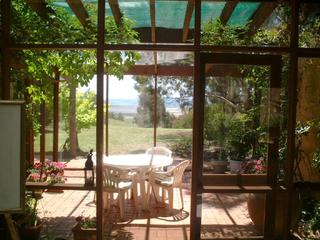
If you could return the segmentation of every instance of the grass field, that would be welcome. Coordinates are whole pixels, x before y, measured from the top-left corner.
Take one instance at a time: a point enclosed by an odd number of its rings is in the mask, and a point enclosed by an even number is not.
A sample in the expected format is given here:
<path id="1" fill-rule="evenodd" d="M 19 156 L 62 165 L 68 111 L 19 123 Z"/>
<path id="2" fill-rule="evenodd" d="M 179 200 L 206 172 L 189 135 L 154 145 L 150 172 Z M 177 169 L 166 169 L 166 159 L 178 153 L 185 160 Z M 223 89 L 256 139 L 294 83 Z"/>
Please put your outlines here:
<path id="1" fill-rule="evenodd" d="M 109 121 L 109 154 L 130 153 L 144 152 L 148 148 L 153 146 L 153 128 L 145 128 L 139 127 L 131 122 L 127 121 L 122 121 L 111 119 Z M 157 128 L 157 146 L 166 146 L 177 141 L 183 137 L 192 135 L 192 129 L 181 129 L 161 128 Z M 93 128 L 83 130 L 78 136 L 79 143 L 81 151 L 88 152 L 91 148 L 96 149 L 96 127 L 91 127 Z M 52 152 L 53 136 L 53 132 L 46 133 L 46 152 Z M 61 130 L 59 136 L 59 151 L 62 151 L 62 146 L 67 137 L 67 134 Z M 35 153 L 38 153 L 40 148 L 40 139 L 38 136 L 35 140 Z"/>

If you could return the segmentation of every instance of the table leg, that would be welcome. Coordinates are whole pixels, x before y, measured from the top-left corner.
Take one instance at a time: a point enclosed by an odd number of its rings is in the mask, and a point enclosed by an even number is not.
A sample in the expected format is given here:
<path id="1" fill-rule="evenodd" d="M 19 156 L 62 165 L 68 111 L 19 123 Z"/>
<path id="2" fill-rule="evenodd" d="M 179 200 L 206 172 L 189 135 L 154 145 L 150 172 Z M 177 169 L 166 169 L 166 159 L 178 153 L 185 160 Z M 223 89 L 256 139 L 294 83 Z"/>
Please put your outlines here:
<path id="1" fill-rule="evenodd" d="M 140 170 L 138 176 L 138 180 L 140 187 L 140 193 L 141 205 L 143 210 L 147 210 L 149 209 L 148 206 L 149 196 L 148 191 L 147 191 L 145 182 L 146 178 L 146 171 L 144 170 Z"/>

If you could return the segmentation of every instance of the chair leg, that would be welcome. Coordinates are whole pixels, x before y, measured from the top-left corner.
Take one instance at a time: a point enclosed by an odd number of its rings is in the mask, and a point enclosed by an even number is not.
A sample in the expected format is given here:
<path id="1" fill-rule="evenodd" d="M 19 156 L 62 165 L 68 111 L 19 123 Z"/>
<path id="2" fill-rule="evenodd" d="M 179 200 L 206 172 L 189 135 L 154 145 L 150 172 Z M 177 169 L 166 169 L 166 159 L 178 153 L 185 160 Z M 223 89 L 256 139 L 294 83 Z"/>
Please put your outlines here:
<path id="1" fill-rule="evenodd" d="M 168 190 L 169 204 L 169 208 L 172 209 L 173 209 L 173 188 L 171 187 L 166 190 Z"/>
<path id="2" fill-rule="evenodd" d="M 138 204 L 138 196 L 137 189 L 137 185 L 134 185 L 131 190 L 134 200 L 135 205 L 137 208 Z"/>
<path id="3" fill-rule="evenodd" d="M 108 192 L 104 192 L 103 195 L 104 209 L 109 209 L 110 206 L 108 205 L 110 204 L 109 197 L 109 193 Z"/>
<path id="4" fill-rule="evenodd" d="M 153 190 L 155 197 L 156 202 L 159 202 L 160 197 L 159 194 L 159 187 L 156 185 L 151 185 L 151 187 Z"/>
<path id="5" fill-rule="evenodd" d="M 180 194 L 180 198 L 182 206 L 182 209 L 184 209 L 184 205 L 183 194 L 182 189 L 183 188 L 179 187 Z"/>
<path id="6" fill-rule="evenodd" d="M 164 190 L 166 190 L 163 186 L 162 188 L 162 202 L 165 203 L 166 197 L 166 191 Z"/>
<path id="7" fill-rule="evenodd" d="M 122 191 L 121 190 L 118 194 L 119 202 L 120 214 L 120 218 L 123 219 L 124 215 L 124 192 Z"/>

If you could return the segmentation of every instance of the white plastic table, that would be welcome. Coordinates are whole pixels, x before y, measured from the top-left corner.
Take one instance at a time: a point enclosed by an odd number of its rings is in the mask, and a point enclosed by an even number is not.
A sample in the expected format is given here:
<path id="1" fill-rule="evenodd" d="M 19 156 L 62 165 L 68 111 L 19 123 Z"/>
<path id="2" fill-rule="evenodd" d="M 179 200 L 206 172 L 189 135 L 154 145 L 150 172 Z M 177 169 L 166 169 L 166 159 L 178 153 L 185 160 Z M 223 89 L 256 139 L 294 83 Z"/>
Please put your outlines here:
<path id="1" fill-rule="evenodd" d="M 135 154 L 123 154 L 119 155 L 115 155 L 105 156 L 104 154 L 103 160 L 103 164 L 109 166 L 117 167 L 117 168 L 129 170 L 129 169 L 134 170 L 138 172 L 137 177 L 137 181 L 140 185 L 141 200 L 142 209 L 148 210 L 148 204 L 149 196 L 147 196 L 147 192 L 145 186 L 146 174 L 150 169 L 163 167 L 171 165 L 173 161 L 172 157 L 161 155 L 136 154 Z M 96 166 L 95 155 L 93 160 Z"/>

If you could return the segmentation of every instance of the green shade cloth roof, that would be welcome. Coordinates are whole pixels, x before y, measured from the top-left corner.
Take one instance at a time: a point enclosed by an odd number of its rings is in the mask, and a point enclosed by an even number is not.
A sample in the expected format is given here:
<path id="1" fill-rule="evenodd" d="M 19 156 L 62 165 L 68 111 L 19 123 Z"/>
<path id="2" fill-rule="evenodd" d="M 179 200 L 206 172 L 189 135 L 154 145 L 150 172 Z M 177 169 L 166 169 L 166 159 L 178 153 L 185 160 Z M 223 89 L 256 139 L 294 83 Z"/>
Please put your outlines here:
<path id="1" fill-rule="evenodd" d="M 160 27 L 174 29 L 182 29 L 183 27 L 187 6 L 187 1 L 179 1 L 157 0 L 155 3 L 155 13 L 156 27 Z M 134 21 L 134 28 L 151 27 L 150 10 L 149 0 L 119 0 L 119 5 L 120 9 L 126 17 Z M 258 2 L 242 2 L 238 3 L 231 16 L 227 24 L 236 25 L 243 25 L 247 23 L 260 5 Z M 226 3 L 222 2 L 204 1 L 201 5 L 201 23 L 202 25 L 209 20 L 214 20 L 219 17 Z M 67 3 L 64 1 L 54 1 L 54 6 L 63 8 L 71 14 L 74 14 Z M 112 13 L 108 2 L 106 4 L 106 15 L 111 17 Z M 194 27 L 194 10 L 189 26 L 192 30 Z M 83 1 L 84 4 L 97 4 L 97 0 L 92 0 L 90 1 Z"/>

